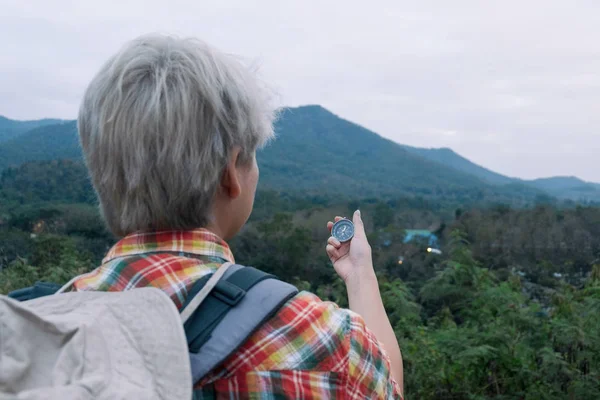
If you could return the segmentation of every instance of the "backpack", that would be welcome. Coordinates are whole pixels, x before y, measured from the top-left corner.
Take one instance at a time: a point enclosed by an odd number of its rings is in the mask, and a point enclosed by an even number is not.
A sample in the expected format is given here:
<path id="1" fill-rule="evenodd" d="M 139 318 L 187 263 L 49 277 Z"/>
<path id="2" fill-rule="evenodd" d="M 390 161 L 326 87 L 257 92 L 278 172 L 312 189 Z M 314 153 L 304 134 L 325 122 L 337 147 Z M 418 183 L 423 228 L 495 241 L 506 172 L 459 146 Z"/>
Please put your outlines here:
<path id="1" fill-rule="evenodd" d="M 18 290 L 0 298 L 0 399 L 132 399 L 192 399 L 192 384 L 199 381 L 234 353 L 258 328 L 278 311 L 283 304 L 299 292 L 295 287 L 255 268 L 225 263 L 215 272 L 197 281 L 188 293 L 187 299 L 179 312 L 170 298 L 161 290 L 149 287 L 120 292 L 68 292 L 76 278 L 61 287 L 53 283 L 39 282 L 32 287 Z"/>

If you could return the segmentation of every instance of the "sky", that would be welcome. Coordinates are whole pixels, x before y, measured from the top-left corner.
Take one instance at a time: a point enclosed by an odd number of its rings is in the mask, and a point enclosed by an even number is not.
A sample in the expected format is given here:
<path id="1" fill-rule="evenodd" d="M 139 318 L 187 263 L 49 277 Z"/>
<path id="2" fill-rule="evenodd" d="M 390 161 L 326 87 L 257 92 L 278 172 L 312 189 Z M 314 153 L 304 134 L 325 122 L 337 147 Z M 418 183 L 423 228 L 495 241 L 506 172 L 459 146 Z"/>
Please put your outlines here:
<path id="1" fill-rule="evenodd" d="M 74 119 L 84 89 L 102 63 L 127 41 L 145 33 L 158 32 L 197 37 L 224 51 L 241 56 L 248 64 L 259 69 L 260 77 L 272 87 L 281 106 L 317 104 L 399 143 L 422 147 L 448 147 L 479 164 L 503 174 L 526 179 L 569 174 L 600 183 L 600 38 L 600 0 L 495 0 L 346 1 L 328 0 L 101 0 L 0 0 L 0 115 L 15 119 L 36 119 L 46 117 Z"/>

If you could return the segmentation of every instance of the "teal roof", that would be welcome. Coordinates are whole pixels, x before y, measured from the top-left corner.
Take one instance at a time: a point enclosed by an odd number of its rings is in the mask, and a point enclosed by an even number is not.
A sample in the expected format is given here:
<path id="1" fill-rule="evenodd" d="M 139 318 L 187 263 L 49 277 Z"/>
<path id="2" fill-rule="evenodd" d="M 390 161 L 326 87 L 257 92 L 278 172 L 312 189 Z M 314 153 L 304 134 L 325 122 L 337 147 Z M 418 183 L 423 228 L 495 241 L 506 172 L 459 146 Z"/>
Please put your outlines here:
<path id="1" fill-rule="evenodd" d="M 428 230 L 418 230 L 406 229 L 405 234 L 404 243 L 407 243 L 411 241 L 416 238 L 424 238 L 428 239 L 428 243 L 433 246 L 433 245 L 437 245 L 438 238 L 435 234 Z"/>
<path id="2" fill-rule="evenodd" d="M 419 230 L 407 229 L 405 231 L 407 235 L 417 235 L 428 236 L 433 235 L 431 234 L 433 233 L 428 230 Z"/>

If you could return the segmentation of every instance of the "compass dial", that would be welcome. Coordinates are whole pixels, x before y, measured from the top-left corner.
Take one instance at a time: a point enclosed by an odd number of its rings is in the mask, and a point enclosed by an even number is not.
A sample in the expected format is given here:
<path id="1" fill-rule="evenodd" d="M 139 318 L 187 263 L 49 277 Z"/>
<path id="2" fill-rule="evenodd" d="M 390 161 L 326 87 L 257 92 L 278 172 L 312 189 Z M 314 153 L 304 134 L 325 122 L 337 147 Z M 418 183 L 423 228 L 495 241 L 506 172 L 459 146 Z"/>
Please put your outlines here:
<path id="1" fill-rule="evenodd" d="M 341 219 L 334 224 L 332 228 L 332 236 L 342 243 L 351 240 L 354 235 L 354 225 L 350 220 L 346 219 Z"/>

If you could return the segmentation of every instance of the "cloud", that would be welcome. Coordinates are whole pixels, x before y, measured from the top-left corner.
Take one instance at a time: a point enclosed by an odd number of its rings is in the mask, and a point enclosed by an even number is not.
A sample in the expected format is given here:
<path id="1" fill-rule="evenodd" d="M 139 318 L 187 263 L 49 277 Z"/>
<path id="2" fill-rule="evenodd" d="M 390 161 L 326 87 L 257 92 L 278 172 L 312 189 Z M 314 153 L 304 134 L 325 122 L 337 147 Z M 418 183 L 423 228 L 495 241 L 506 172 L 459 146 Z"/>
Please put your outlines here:
<path id="1" fill-rule="evenodd" d="M 261 67 L 261 75 L 279 91 L 282 105 L 321 104 L 342 116 L 401 143 L 429 147 L 449 146 L 477 163 L 508 175 L 529 178 L 553 175 L 575 175 L 600 182 L 600 170 L 594 166 L 600 150 L 600 113 L 596 110 L 600 101 L 600 23 L 600 3 L 593 0 L 570 2 L 558 0 L 483 2 L 473 0 L 437 1 L 274 1 L 207 1 L 106 0 L 102 2 L 77 1 L 5 0 L 0 21 L 0 33 L 4 39 L 0 49 L 0 113 L 15 118 L 74 117 L 85 86 L 104 60 L 127 40 L 144 33 L 158 31 L 199 37 L 226 51 L 238 54 Z"/>

